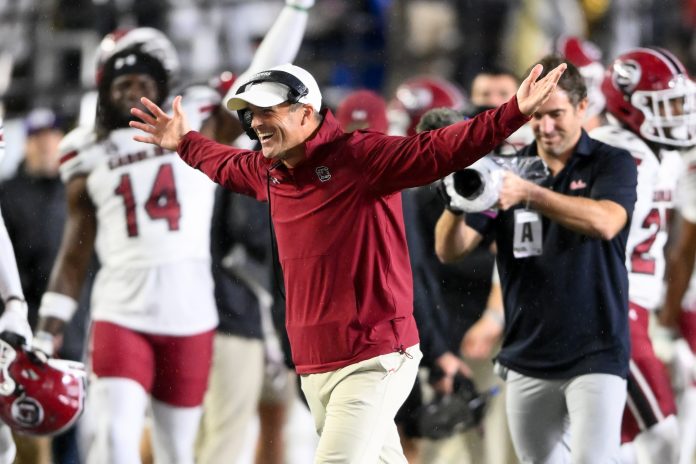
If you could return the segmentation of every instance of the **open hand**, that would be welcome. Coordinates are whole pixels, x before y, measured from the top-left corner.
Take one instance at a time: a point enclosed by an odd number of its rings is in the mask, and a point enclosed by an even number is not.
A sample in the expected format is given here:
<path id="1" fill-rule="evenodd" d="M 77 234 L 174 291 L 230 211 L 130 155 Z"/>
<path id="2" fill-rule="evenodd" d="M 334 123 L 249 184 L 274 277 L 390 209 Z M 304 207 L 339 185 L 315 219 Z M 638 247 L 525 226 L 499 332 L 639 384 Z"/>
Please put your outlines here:
<path id="1" fill-rule="evenodd" d="M 527 78 L 521 84 L 517 92 L 517 100 L 520 111 L 524 114 L 528 116 L 532 115 L 549 97 L 555 89 L 558 81 L 567 67 L 565 62 L 551 71 L 543 78 L 537 81 L 537 79 L 544 69 L 540 63 L 534 66 Z"/>
<path id="2" fill-rule="evenodd" d="M 134 128 L 141 130 L 151 135 L 137 135 L 132 138 L 136 141 L 153 144 L 172 151 L 176 151 L 180 141 L 190 130 L 188 122 L 182 108 L 181 104 L 182 96 L 176 96 L 173 102 L 173 114 L 170 118 L 162 109 L 149 99 L 142 97 L 141 101 L 150 112 L 149 114 L 137 108 L 131 108 L 131 114 L 142 120 L 144 122 L 132 121 L 128 124 Z"/>

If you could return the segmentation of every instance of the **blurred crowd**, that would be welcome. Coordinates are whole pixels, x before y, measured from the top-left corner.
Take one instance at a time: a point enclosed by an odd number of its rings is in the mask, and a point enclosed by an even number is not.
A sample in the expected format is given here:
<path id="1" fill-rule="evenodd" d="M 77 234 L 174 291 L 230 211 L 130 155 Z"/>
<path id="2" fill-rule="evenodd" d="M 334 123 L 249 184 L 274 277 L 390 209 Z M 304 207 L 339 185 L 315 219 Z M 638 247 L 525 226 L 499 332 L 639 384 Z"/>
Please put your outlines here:
<path id="1" fill-rule="evenodd" d="M 363 0 L 359 1 L 329 0 L 316 4 L 297 62 L 312 68 L 324 89 L 336 89 L 326 95 L 331 107 L 350 88 L 367 87 L 389 95 L 401 81 L 416 74 L 434 73 L 466 88 L 480 68 L 501 64 L 519 74 L 537 57 L 553 48 L 554 39 L 562 35 L 578 35 L 594 41 L 609 57 L 636 45 L 666 46 L 690 68 L 696 65 L 693 29 L 696 22 L 696 8 L 691 0 L 467 0 L 463 1 L 433 0 Z M 145 2 L 122 0 L 19 0 L 0 2 L 0 87 L 7 118 L 18 117 L 36 105 L 58 108 L 66 115 L 66 125 L 78 114 L 80 93 L 94 86 L 93 68 L 95 48 L 104 35 L 120 28 L 152 26 L 168 34 L 182 57 L 182 82 L 204 80 L 221 71 L 242 72 L 250 62 L 253 51 L 282 5 L 278 0 L 156 0 Z"/>

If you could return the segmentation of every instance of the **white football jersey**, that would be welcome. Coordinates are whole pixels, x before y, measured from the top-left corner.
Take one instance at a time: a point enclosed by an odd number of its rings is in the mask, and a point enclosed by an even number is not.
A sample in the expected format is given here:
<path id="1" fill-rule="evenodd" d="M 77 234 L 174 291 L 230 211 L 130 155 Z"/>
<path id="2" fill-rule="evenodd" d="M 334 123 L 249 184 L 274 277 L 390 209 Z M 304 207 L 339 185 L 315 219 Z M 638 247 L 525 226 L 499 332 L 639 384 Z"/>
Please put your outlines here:
<path id="1" fill-rule="evenodd" d="M 655 310 L 661 303 L 664 285 L 665 259 L 664 249 L 668 234 L 668 216 L 675 205 L 676 184 L 683 167 L 679 153 L 672 150 L 661 150 L 658 157 L 644 141 L 633 133 L 617 126 L 607 125 L 595 129 L 590 133 L 591 137 L 611 145 L 625 149 L 630 152 L 636 162 L 638 172 L 637 199 L 632 218 L 626 250 L 626 264 L 629 275 L 629 301 L 650 310 Z"/>
<path id="2" fill-rule="evenodd" d="M 61 176 L 66 182 L 76 175 L 87 175 L 87 190 L 97 214 L 97 233 L 95 247 L 101 266 L 95 282 L 92 300 L 92 312 L 94 320 L 105 320 L 138 330 L 174 335 L 185 335 L 215 328 L 217 320 L 210 266 L 210 227 L 214 198 L 215 185 L 208 177 L 184 163 L 176 153 L 133 140 L 133 136 L 142 132 L 131 127 L 112 131 L 106 139 L 94 142 L 91 132 L 65 141 L 61 162 Z M 184 99 L 185 111 L 196 130 L 204 119 L 204 110 L 210 112 L 212 107 L 204 109 L 197 98 Z"/>

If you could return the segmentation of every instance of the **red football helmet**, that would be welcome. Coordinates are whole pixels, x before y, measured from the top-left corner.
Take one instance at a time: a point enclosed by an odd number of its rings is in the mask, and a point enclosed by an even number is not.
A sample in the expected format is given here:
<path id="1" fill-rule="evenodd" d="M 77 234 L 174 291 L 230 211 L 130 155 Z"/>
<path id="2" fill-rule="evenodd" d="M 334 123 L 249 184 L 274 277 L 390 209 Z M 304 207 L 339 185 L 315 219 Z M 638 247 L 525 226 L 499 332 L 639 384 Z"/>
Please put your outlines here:
<path id="1" fill-rule="evenodd" d="M 50 435 L 61 432 L 73 424 L 81 414 L 84 405 L 86 376 L 83 363 L 48 358 L 42 353 L 36 352 L 24 345 L 24 339 L 12 333 L 4 332 L 0 336 L 0 419 L 14 430 L 33 435 Z"/>
<path id="2" fill-rule="evenodd" d="M 696 145 L 696 85 L 690 78 L 683 64 L 673 55 L 664 49 L 650 48 L 638 48 L 618 56 L 606 71 L 602 85 L 602 89 L 607 101 L 607 111 L 634 132 L 651 141 L 671 146 L 686 147 Z"/>
<path id="3" fill-rule="evenodd" d="M 140 27 L 131 29 L 118 29 L 103 38 L 98 48 L 96 59 L 96 82 L 98 85 L 101 78 L 103 64 L 112 56 L 120 51 L 133 46 L 139 46 L 141 51 L 153 56 L 161 61 L 168 75 L 169 79 L 173 79 L 177 77 L 180 69 L 180 64 L 177 51 L 172 43 L 165 34 L 157 29 L 149 27 Z"/>
<path id="4" fill-rule="evenodd" d="M 591 117 L 599 114 L 604 110 L 606 103 L 605 98 L 601 90 L 601 85 L 604 77 L 605 69 L 602 63 L 602 52 L 594 43 L 574 36 L 566 36 L 559 39 L 557 43 L 558 51 L 571 63 L 576 66 L 586 83 L 588 95 L 588 107 L 586 111 L 586 117 Z"/>
<path id="5" fill-rule="evenodd" d="M 217 91 L 221 97 L 225 97 L 232 87 L 236 81 L 238 76 L 230 71 L 223 71 L 209 80 L 208 83 L 209 86 Z"/>
<path id="6" fill-rule="evenodd" d="M 387 115 L 387 105 L 383 98 L 375 92 L 365 89 L 361 89 L 349 93 L 339 104 L 335 113 L 336 118 L 345 131 L 350 132 L 357 129 L 368 129 L 383 133 L 387 133 L 389 129 L 389 125 Z"/>
<path id="7" fill-rule="evenodd" d="M 404 112 L 408 118 L 406 132 L 409 136 L 416 133 L 415 128 L 423 114 L 431 109 L 445 107 L 457 110 L 464 110 L 467 102 L 464 92 L 454 84 L 444 79 L 434 76 L 418 76 L 405 81 L 397 87 L 394 97 L 390 104 L 390 110 Z"/>

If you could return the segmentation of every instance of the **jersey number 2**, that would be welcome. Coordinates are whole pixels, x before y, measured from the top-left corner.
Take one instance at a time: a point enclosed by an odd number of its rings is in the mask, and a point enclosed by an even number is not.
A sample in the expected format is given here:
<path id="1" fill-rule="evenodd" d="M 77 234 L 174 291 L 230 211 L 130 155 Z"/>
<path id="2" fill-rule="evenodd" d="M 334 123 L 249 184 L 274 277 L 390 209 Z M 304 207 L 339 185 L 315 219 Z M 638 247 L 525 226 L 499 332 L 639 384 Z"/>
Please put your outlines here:
<path id="1" fill-rule="evenodd" d="M 178 201 L 172 166 L 171 164 L 163 164 L 159 169 L 144 208 L 151 220 L 166 220 L 169 230 L 179 230 L 179 222 L 181 215 L 181 209 Z M 119 185 L 115 190 L 115 194 L 123 197 L 126 214 L 127 231 L 129 237 L 135 237 L 139 235 L 136 211 L 136 203 L 129 174 L 122 174 Z"/>
<path id="2" fill-rule="evenodd" d="M 632 272 L 636 273 L 653 275 L 656 269 L 655 258 L 650 255 L 650 250 L 661 227 L 661 219 L 659 210 L 653 207 L 645 218 L 642 224 L 642 229 L 650 229 L 656 226 L 650 236 L 635 246 L 631 255 L 631 268 Z"/>

